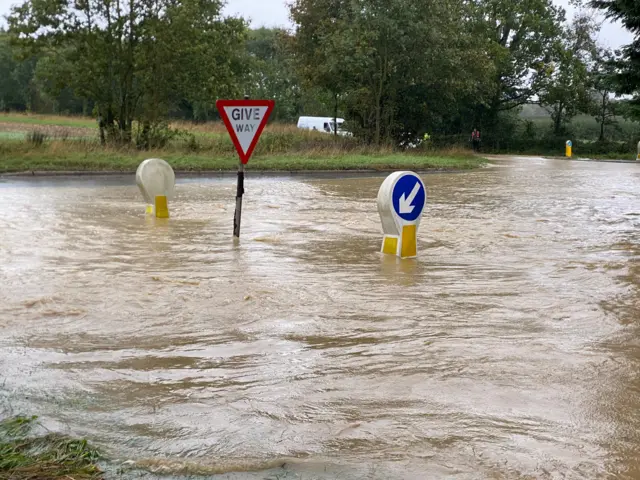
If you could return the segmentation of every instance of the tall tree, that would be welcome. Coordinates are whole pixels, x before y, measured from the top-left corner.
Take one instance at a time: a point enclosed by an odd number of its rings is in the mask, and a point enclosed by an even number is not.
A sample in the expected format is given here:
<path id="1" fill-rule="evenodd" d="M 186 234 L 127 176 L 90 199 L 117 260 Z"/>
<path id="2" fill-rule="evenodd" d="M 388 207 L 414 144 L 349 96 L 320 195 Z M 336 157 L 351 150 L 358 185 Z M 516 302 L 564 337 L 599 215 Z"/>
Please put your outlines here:
<path id="1" fill-rule="evenodd" d="M 634 41 L 622 49 L 622 57 L 615 62 L 618 71 L 614 77 L 616 85 L 617 93 L 635 95 L 634 103 L 640 104 L 640 2 L 633 0 L 592 0 L 589 4 L 593 7 L 603 10 L 608 18 L 620 21 L 626 28 L 634 34 Z"/>
<path id="2" fill-rule="evenodd" d="M 337 102 L 342 102 L 352 129 L 361 137 L 375 144 L 390 142 L 399 143 L 409 141 L 423 131 L 437 124 L 442 113 L 449 117 L 459 110 L 459 99 L 480 96 L 489 63 L 482 44 L 473 41 L 462 20 L 465 14 L 465 2 L 458 0 L 363 0 L 356 2 L 349 0 L 296 0 L 291 7 L 292 17 L 298 26 L 295 45 L 295 55 L 301 75 L 308 83 L 331 92 Z"/>
<path id="3" fill-rule="evenodd" d="M 269 98 L 275 100 L 275 107 L 271 117 L 277 121 L 293 121 L 301 113 L 302 105 L 302 89 L 287 47 L 291 39 L 286 31 L 279 29 L 260 28 L 249 31 L 247 42 L 247 53 L 249 57 L 247 77 L 247 91 L 252 97 Z"/>
<path id="4" fill-rule="evenodd" d="M 597 51 L 595 38 L 599 30 L 599 26 L 593 16 L 584 11 L 578 13 L 571 24 L 565 30 L 555 43 L 551 61 L 545 74 L 538 74 L 535 84 L 539 91 L 539 103 L 548 109 L 553 121 L 553 130 L 556 135 L 561 134 L 563 126 L 569 122 L 577 113 L 588 111 L 590 106 L 588 72 L 596 57 Z"/>
<path id="5" fill-rule="evenodd" d="M 488 104 L 480 106 L 480 112 L 489 126 L 496 123 L 500 112 L 513 109 L 530 102 L 537 91 L 536 76 L 545 75 L 550 64 L 554 45 L 561 32 L 561 27 L 565 14 L 564 10 L 554 5 L 553 0 L 471 0 L 470 5 L 474 28 L 479 39 L 487 39 L 486 47 L 495 65 L 495 73 L 492 99 Z"/>
<path id="6" fill-rule="evenodd" d="M 353 77 L 359 68 L 356 62 L 363 62 L 368 48 L 359 36 L 361 32 L 349 21 L 355 17 L 354 5 L 346 0 L 296 0 L 290 6 L 292 19 L 298 26 L 294 40 L 294 56 L 298 72 L 307 89 L 315 87 L 327 92 L 333 100 L 333 115 L 337 118 L 340 97 L 353 87 Z"/>
<path id="7" fill-rule="evenodd" d="M 10 43 L 10 38 L 8 34 L 0 30 L 0 110 L 14 110 L 23 111 L 32 109 L 35 95 L 33 81 L 36 59 L 30 58 L 20 62 L 15 59 L 15 49 Z"/>
<path id="8" fill-rule="evenodd" d="M 590 75 L 590 85 L 592 92 L 592 101 L 590 111 L 600 128 L 599 141 L 604 141 L 605 137 L 606 127 L 616 125 L 617 123 L 617 116 L 620 112 L 619 103 L 613 97 L 616 86 L 615 79 L 617 71 L 615 55 L 611 50 L 603 48 L 598 48 L 596 55 L 596 60 Z"/>
<path id="9" fill-rule="evenodd" d="M 148 146 L 148 132 L 180 99 L 213 103 L 218 95 L 229 92 L 240 67 L 240 56 L 246 28 L 243 20 L 232 18 L 222 18 L 220 12 L 222 3 L 218 0 L 28 0 L 13 9 L 9 19 L 9 29 L 18 44 L 30 52 L 45 52 L 52 60 L 46 72 L 52 82 L 60 87 L 71 87 L 81 97 L 95 101 L 100 117 L 101 132 L 116 141 L 127 143 L 131 140 L 134 119 L 142 126 L 139 132 L 144 146 Z"/>

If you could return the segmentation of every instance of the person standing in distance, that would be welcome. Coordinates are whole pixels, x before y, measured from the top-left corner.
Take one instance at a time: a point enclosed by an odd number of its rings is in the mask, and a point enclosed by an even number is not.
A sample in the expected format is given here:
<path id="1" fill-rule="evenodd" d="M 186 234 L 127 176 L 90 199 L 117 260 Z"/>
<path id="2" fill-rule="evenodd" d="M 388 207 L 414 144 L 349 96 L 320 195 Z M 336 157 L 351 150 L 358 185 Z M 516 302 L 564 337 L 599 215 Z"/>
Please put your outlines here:
<path id="1" fill-rule="evenodd" d="M 473 150 L 475 152 L 479 152 L 480 150 L 480 133 L 475 127 L 472 133 L 471 138 Z"/>

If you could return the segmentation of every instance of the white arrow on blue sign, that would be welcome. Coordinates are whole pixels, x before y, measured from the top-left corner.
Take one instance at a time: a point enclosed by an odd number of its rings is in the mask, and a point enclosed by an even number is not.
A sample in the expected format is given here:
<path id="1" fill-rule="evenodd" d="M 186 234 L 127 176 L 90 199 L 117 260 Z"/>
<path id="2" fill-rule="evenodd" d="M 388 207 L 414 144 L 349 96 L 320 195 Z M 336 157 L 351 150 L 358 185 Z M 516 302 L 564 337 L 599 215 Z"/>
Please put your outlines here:
<path id="1" fill-rule="evenodd" d="M 414 174 L 409 173 L 404 175 L 396 181 L 392 195 L 393 207 L 396 214 L 405 221 L 412 222 L 418 219 L 422 213 L 426 202 L 426 190 L 420 178 Z"/>

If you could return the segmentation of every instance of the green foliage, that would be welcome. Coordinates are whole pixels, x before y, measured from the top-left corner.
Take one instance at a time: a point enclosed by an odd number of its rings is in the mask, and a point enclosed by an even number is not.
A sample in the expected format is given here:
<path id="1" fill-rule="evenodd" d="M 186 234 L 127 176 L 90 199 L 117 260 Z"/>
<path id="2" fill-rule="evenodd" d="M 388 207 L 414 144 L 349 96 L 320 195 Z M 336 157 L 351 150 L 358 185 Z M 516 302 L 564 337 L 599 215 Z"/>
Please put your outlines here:
<path id="1" fill-rule="evenodd" d="M 615 59 L 614 54 L 609 50 L 599 48 L 596 53 L 597 59 L 590 77 L 590 86 L 593 92 L 590 103 L 587 110 L 594 118 L 600 127 L 600 130 L 598 138 L 600 142 L 605 141 L 605 129 L 612 126 L 615 127 L 618 123 L 618 117 L 623 113 L 624 109 L 621 102 L 613 100 L 612 96 L 615 92 L 616 84 L 615 78 L 616 74 Z"/>
<path id="2" fill-rule="evenodd" d="M 571 26 L 565 30 L 554 46 L 552 60 L 545 75 L 540 75 L 537 81 L 540 104 L 547 107 L 553 121 L 553 129 L 554 135 L 562 134 L 568 122 L 580 112 L 588 111 L 590 105 L 589 78 L 588 68 L 590 64 L 596 57 L 597 46 L 594 40 L 599 28 L 594 19 L 585 13 L 579 13 L 575 18 Z"/>
<path id="3" fill-rule="evenodd" d="M 184 99 L 211 106 L 219 95 L 238 93 L 233 86 L 241 68 L 240 56 L 246 28 L 242 19 L 220 17 L 221 3 L 217 0 L 187 0 L 180 2 L 166 0 L 154 2 L 135 0 L 128 2 L 113 2 L 109 0 L 84 0 L 80 2 L 61 2 L 54 0 L 29 0 L 13 9 L 8 21 L 14 40 L 24 51 L 46 56 L 39 74 L 48 84 L 50 89 L 59 92 L 70 87 L 79 97 L 94 101 L 97 107 L 103 139 L 125 143 L 131 140 L 134 119 L 150 126 L 162 120 L 173 107 Z"/>
<path id="4" fill-rule="evenodd" d="M 619 57 L 594 45 L 597 27 L 592 18 L 582 12 L 569 24 L 562 9 L 549 0 L 294 0 L 289 4 L 296 31 L 264 28 L 248 30 L 244 19 L 221 16 L 221 0 L 173 0 L 114 2 L 110 0 L 23 0 L 8 17 L 9 33 L 0 31 L 0 110 L 95 115 L 103 144 L 131 144 L 142 150 L 165 148 L 178 143 L 197 153 L 208 149 L 197 136 L 171 128 L 168 120 L 178 118 L 203 122 L 219 119 L 214 102 L 221 97 L 274 98 L 276 105 L 271 121 L 294 123 L 300 115 L 343 116 L 358 145 L 369 144 L 382 148 L 414 148 L 428 131 L 434 144 L 444 137 L 468 147 L 471 129 L 481 129 L 484 148 L 502 151 L 510 145 L 519 151 L 518 138 L 523 143 L 581 133 L 581 112 L 593 116 L 583 140 L 629 141 L 637 133 L 619 118 L 640 118 L 640 105 L 615 100 L 613 92 L 640 93 L 640 46 L 631 45 Z M 634 15 L 640 15 L 635 4 L 620 0 L 593 1 L 638 33 Z M 530 109 L 533 101 L 540 103 L 544 122 L 522 122 L 517 115 L 521 108 Z M 93 128 L 96 121 L 72 120 Z M 294 141 L 285 135 L 281 143 Z"/>
<path id="5" fill-rule="evenodd" d="M 302 112 L 303 94 L 300 83 L 294 68 L 292 59 L 287 49 L 290 38 L 286 31 L 279 29 L 260 28 L 249 32 L 246 46 L 249 68 L 245 82 L 247 86 L 246 91 L 252 98 L 266 98 L 275 100 L 275 106 L 271 116 L 273 121 L 283 121 L 294 122 Z"/>
<path id="6" fill-rule="evenodd" d="M 495 74 L 491 83 L 492 97 L 488 103 L 479 106 L 478 112 L 484 122 L 491 128 L 496 121 L 499 112 L 513 109 L 530 102 L 538 90 L 536 78 L 545 76 L 552 60 L 551 56 L 557 40 L 561 33 L 564 11 L 555 5 L 552 0 L 527 0 L 523 1 L 503 0 L 479 0 L 471 4 L 472 24 L 478 38 L 485 43 L 495 68 Z"/>
<path id="7" fill-rule="evenodd" d="M 292 18 L 298 26 L 294 43 L 295 56 L 301 77 L 310 85 L 327 90 L 333 97 L 335 110 L 343 109 L 355 134 L 376 145 L 387 143 L 407 144 L 419 138 L 424 132 L 450 123 L 448 118 L 460 111 L 461 104 L 468 99 L 483 97 L 485 80 L 492 69 L 481 45 L 474 41 L 465 23 L 465 3 L 455 0 L 438 1 L 432 0 L 365 0 L 361 2 L 326 0 L 296 0 L 291 7 Z"/>
<path id="8" fill-rule="evenodd" d="M 634 34 L 634 41 L 622 49 L 620 57 L 611 62 L 614 73 L 612 77 L 616 93 L 633 95 L 635 105 L 640 104 L 640 2 L 627 0 L 591 0 L 590 5 L 595 8 L 602 9 L 609 18 L 620 21 L 624 26 Z M 637 108 L 629 110 L 629 113 L 640 119 L 640 113 Z"/>
<path id="9" fill-rule="evenodd" d="M 34 63 L 33 61 L 16 61 L 14 49 L 10 43 L 8 35 L 0 30 L 0 110 L 6 111 L 13 110 L 23 111 L 31 108 L 33 101 L 31 95 L 31 91 Z"/>

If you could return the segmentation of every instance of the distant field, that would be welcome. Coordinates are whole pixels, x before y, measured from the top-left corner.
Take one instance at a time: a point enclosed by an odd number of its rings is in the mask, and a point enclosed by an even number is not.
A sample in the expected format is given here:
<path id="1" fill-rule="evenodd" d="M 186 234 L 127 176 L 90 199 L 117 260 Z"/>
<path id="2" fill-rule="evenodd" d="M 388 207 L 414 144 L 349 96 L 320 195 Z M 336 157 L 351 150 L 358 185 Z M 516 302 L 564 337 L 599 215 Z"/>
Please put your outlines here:
<path id="1" fill-rule="evenodd" d="M 24 138 L 24 134 L 34 131 L 42 132 L 53 138 L 98 138 L 98 127 L 96 119 L 81 117 L 71 117 L 48 115 L 9 113 L 11 114 L 0 114 L 0 140 L 11 138 Z M 177 121 L 171 123 L 171 127 L 190 133 L 198 137 L 207 138 L 226 137 L 227 133 L 224 125 L 220 122 L 211 122 L 203 124 L 196 124 L 191 122 Z M 9 133 L 22 135 L 7 135 Z"/>
<path id="2" fill-rule="evenodd" d="M 26 137 L 26 133 L 24 132 L 23 132 L 22 132 L 0 131 L 0 141 L 7 140 L 11 140 L 24 141 Z"/>
<path id="3" fill-rule="evenodd" d="M 97 138 L 97 122 L 94 118 L 30 114 L 9 113 L 11 114 L 0 114 L 0 140 L 10 138 L 6 132 L 18 132 L 27 133 L 34 130 L 43 131 L 53 137 Z M 226 137 L 227 133 L 222 122 L 211 122 L 200 124 L 182 121 L 173 121 L 170 126 L 194 135 L 198 138 L 211 139 Z M 536 105 L 525 105 L 520 113 L 519 118 L 533 123 L 536 137 L 542 137 L 552 130 L 552 121 L 547 111 Z M 578 115 L 572 119 L 572 123 L 568 126 L 571 136 L 576 139 L 587 140 L 598 140 L 600 132 L 600 127 L 592 115 Z M 640 139 L 640 123 L 618 118 L 616 125 L 606 126 L 606 135 L 608 140 L 615 141 L 629 141 L 636 138 Z M 271 126 L 271 128 L 296 128 L 292 125 L 280 126 Z"/>
<path id="4" fill-rule="evenodd" d="M 593 116 L 592 116 L 582 114 L 575 117 L 571 120 L 570 126 L 576 127 L 584 129 L 585 128 L 599 134 L 600 126 Z M 605 130 L 630 130 L 640 130 L 640 123 L 628 120 L 622 117 L 616 119 L 618 127 L 612 126 L 607 126 Z M 524 120 L 530 120 L 541 126 L 544 125 L 551 128 L 553 124 L 552 119 L 548 116 L 542 116 L 530 117 L 520 116 Z"/>
<path id="5" fill-rule="evenodd" d="M 97 124 L 95 119 L 83 117 L 52 116 L 48 115 L 24 114 L 13 113 L 11 114 L 0 114 L 0 122 L 30 125 L 50 125 L 70 127 L 96 128 Z"/>
<path id="6" fill-rule="evenodd" d="M 626 142 L 635 139 L 640 140 L 640 123 L 626 119 L 622 117 L 617 117 L 615 125 L 609 125 L 605 127 L 605 136 L 608 141 L 622 141 Z M 587 140 L 598 140 L 600 133 L 600 126 L 594 117 L 590 115 L 581 114 L 573 118 L 571 122 L 567 127 L 572 137 L 576 139 Z M 519 118 L 525 121 L 531 121 L 535 126 L 535 132 L 537 136 L 543 136 L 552 130 L 553 124 L 552 120 L 547 111 L 536 105 L 525 105 L 519 116 Z"/>

